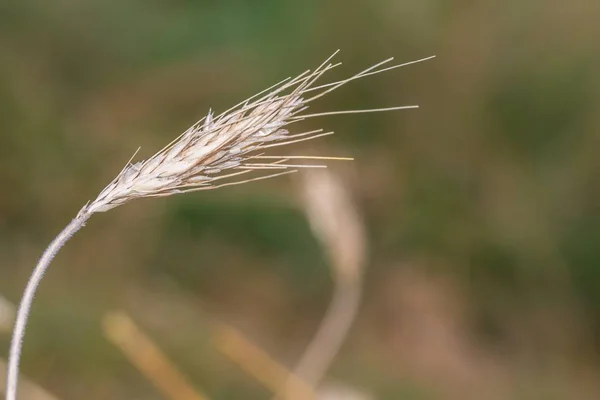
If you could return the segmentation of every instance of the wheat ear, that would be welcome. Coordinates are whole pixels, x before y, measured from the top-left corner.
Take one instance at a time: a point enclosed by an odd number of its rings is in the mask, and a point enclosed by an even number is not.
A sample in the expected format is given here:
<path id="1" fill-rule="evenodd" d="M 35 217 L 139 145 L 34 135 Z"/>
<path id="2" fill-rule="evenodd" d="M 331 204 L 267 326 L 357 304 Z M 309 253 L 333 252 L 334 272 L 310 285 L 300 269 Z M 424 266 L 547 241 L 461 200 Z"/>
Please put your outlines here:
<path id="1" fill-rule="evenodd" d="M 325 165 L 303 164 L 289 164 L 290 157 L 280 156 L 264 157 L 264 149 L 313 139 L 334 133 L 317 130 L 292 134 L 284 127 L 309 118 L 329 115 L 410 109 L 418 106 L 402 106 L 378 109 L 337 111 L 309 114 L 302 114 L 313 101 L 353 80 L 426 60 L 432 57 L 397 65 L 382 67 L 391 62 L 392 58 L 382 61 L 347 79 L 317 86 L 316 82 L 327 72 L 339 65 L 330 63 L 337 51 L 313 71 L 309 70 L 292 79 L 288 78 L 218 115 L 214 115 L 212 111 L 157 153 L 145 161 L 132 163 L 133 157 L 110 184 L 92 201 L 87 203 L 70 223 L 54 240 L 46 250 L 35 268 L 27 284 L 18 309 L 10 348 L 6 400 L 16 400 L 19 364 L 25 330 L 35 292 L 46 270 L 59 249 L 82 227 L 92 214 L 106 211 L 137 198 L 167 196 L 180 193 L 211 189 L 265 179 L 296 172 L 296 168 L 317 168 Z M 264 174 L 243 179 L 239 178 L 257 171 Z M 255 162 L 255 160 L 271 160 L 267 162 Z"/>

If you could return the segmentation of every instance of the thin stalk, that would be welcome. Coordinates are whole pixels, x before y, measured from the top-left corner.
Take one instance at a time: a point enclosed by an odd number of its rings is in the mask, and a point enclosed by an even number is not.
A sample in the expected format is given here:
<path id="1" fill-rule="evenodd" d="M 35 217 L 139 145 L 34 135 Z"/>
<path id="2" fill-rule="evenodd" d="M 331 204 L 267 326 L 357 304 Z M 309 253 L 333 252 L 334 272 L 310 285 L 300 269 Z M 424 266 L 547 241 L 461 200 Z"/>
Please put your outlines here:
<path id="1" fill-rule="evenodd" d="M 337 277 L 332 299 L 320 326 L 316 334 L 313 338 L 294 369 L 293 373 L 288 378 L 280 392 L 275 396 L 274 400 L 300 399 L 297 392 L 297 379 L 312 388 L 316 388 L 330 366 L 333 360 L 339 351 L 355 319 L 360 303 L 362 289 L 360 281 L 355 279 L 344 279 L 344 277 Z"/>
<path id="2" fill-rule="evenodd" d="M 344 279 L 335 285 L 332 301 L 323 319 L 323 323 L 296 367 L 296 373 L 308 383 L 316 386 L 324 375 L 338 352 L 355 318 L 360 303 L 361 291 L 360 283 L 354 280 Z"/>
<path id="3" fill-rule="evenodd" d="M 75 233 L 84 226 L 91 214 L 82 212 L 66 226 L 63 230 L 52 242 L 45 251 L 36 266 L 27 284 L 17 312 L 12 338 L 9 356 L 7 379 L 6 400 L 16 400 L 20 358 L 25 331 L 32 304 L 35 294 L 40 282 L 56 254 Z"/>

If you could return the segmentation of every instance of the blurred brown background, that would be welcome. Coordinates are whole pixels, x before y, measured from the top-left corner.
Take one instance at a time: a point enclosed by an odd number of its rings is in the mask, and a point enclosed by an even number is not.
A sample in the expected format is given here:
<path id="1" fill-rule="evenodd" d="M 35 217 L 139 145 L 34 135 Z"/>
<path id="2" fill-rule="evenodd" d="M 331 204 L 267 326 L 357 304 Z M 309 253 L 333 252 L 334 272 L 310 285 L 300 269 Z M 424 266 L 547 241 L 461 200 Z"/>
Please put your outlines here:
<path id="1" fill-rule="evenodd" d="M 600 399 L 600 89 L 600 2 L 595 0 L 545 1 L 336 0 L 262 1 L 21 0 L 0 3 L 0 293 L 15 304 L 34 264 L 54 235 L 112 179 L 139 145 L 141 159 L 150 156 L 212 108 L 220 111 L 286 77 L 314 67 L 339 47 L 343 64 L 331 77 L 337 80 L 393 55 L 400 62 L 436 54 L 432 61 L 357 81 L 322 99 L 311 112 L 419 103 L 421 109 L 391 113 L 324 117 L 306 125 L 335 130 L 337 135 L 284 151 L 354 156 L 357 161 L 328 164 L 345 178 L 368 232 L 369 250 L 363 302 L 357 320 L 328 376 L 384 399 Z M 235 327 L 288 367 L 298 358 L 327 308 L 332 284 L 326 256 L 311 232 L 298 200 L 299 177 L 293 177 L 165 199 L 138 201 L 94 217 L 57 257 L 37 296 L 24 348 L 23 373 L 62 399 L 159 399 L 164 398 L 102 334 L 102 316 L 114 309 L 125 310 L 200 389 L 214 399 L 264 399 L 270 392 L 214 348 L 209 327 L 218 321 Z M 9 332 L 0 333 L 3 358 L 8 350 Z"/>

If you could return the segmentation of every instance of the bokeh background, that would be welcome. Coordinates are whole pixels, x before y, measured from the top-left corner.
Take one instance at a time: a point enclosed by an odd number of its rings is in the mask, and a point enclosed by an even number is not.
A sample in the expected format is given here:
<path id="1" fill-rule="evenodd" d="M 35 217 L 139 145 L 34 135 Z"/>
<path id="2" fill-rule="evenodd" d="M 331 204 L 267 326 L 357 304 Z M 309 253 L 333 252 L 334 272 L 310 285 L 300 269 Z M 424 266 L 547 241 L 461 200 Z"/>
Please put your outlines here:
<path id="1" fill-rule="evenodd" d="M 342 66 L 331 74 L 337 80 L 392 55 L 401 62 L 436 54 L 435 60 L 357 81 L 320 100 L 314 111 L 420 104 L 421 109 L 391 113 L 325 117 L 303 125 L 335 130 L 336 135 L 285 151 L 356 157 L 353 163 L 330 162 L 331 170 L 344 178 L 368 233 L 368 261 L 365 266 L 363 302 L 356 323 L 327 377 L 383 399 L 600 399 L 600 88 L 600 2 L 593 0 L 549 1 L 332 0 L 262 1 L 20 0 L 0 3 L 0 294 L 14 305 L 41 251 L 83 205 L 111 180 L 139 145 L 141 158 L 151 155 L 212 108 L 221 111 L 283 78 L 314 67 L 339 47 Z M 138 201 L 94 217 L 59 255 L 38 292 L 25 345 L 22 373 L 61 399 L 159 399 L 164 398 L 103 334 L 102 317 L 111 310 L 124 310 L 196 386 L 212 399 L 264 399 L 270 392 L 214 347 L 210 331 L 214 323 L 230 324 L 284 365 L 293 365 L 318 325 L 331 297 L 332 279 L 326 255 L 312 233 L 298 199 L 299 178 L 294 176 L 242 186 L 163 199 Z M 0 339 L 3 359 L 7 353 L 10 327 L 4 326 Z"/>

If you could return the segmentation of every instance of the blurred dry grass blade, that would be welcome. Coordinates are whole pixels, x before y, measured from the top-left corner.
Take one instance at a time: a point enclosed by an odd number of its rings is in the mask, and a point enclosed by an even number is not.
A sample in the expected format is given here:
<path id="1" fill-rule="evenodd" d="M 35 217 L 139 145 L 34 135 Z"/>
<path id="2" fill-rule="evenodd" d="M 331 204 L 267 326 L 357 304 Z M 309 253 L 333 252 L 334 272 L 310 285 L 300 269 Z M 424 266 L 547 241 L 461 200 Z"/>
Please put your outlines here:
<path id="1" fill-rule="evenodd" d="M 107 338 L 118 347 L 134 366 L 150 381 L 154 384 L 165 397 L 172 400 L 208 400 L 208 397 L 192 386 L 177 368 L 151 339 L 145 335 L 124 312 L 113 312 L 105 316 L 103 322 L 103 329 Z"/>
<path id="2" fill-rule="evenodd" d="M 356 315 L 361 297 L 362 269 L 365 261 L 366 241 L 362 223 L 340 178 L 327 170 L 311 170 L 304 174 L 302 188 L 305 210 L 313 231 L 329 256 L 333 274 L 334 288 L 332 300 L 314 338 L 311 341 L 294 370 L 294 374 L 284 386 L 279 396 L 285 398 L 301 398 L 294 390 L 292 383 L 298 378 L 314 387 L 318 385 L 338 352 L 349 330 Z"/>
<path id="3" fill-rule="evenodd" d="M 6 299 L 0 295 L 0 333 L 9 332 L 12 325 L 14 321 L 15 313 L 15 307 Z"/>
<path id="4" fill-rule="evenodd" d="M 19 387 L 22 393 L 21 398 L 29 400 L 58 400 L 58 398 L 48 392 L 32 381 L 25 378 L 21 376 Z M 7 368 L 7 366 L 4 360 L 0 359 L 0 390 L 4 389 L 6 384 L 5 379 Z"/>
<path id="5" fill-rule="evenodd" d="M 307 171 L 303 176 L 303 190 L 305 211 L 313 231 L 329 256 L 335 278 L 344 281 L 360 281 L 366 250 L 366 243 L 363 225 L 348 193 L 340 177 L 329 171 Z"/>
<path id="6" fill-rule="evenodd" d="M 251 375 L 274 393 L 278 391 L 283 383 L 290 379 L 289 384 L 293 389 L 294 393 L 303 399 L 312 400 L 316 399 L 316 395 L 310 386 L 306 385 L 302 380 L 298 378 L 271 357 L 262 349 L 249 341 L 239 332 L 233 328 L 228 326 L 222 326 L 215 331 L 213 340 L 217 349 L 239 365 L 247 374 Z"/>
<path id="7" fill-rule="evenodd" d="M 317 396 L 317 400 L 374 400 L 374 397 L 368 394 L 364 393 L 353 387 L 340 383 L 328 383 L 319 388 Z"/>

